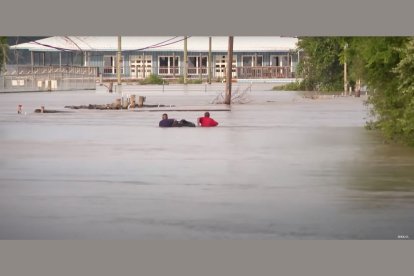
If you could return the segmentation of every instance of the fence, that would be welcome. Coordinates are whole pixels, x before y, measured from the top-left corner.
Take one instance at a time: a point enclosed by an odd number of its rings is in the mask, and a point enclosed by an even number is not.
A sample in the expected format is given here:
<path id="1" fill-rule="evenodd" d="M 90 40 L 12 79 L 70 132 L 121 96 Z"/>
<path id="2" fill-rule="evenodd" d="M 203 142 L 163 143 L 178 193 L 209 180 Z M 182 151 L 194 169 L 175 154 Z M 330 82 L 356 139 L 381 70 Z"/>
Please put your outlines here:
<path id="1" fill-rule="evenodd" d="M 64 66 L 16 66 L 12 67 L 8 66 L 5 74 L 0 76 L 0 92 L 13 92 L 36 91 L 74 90 L 96 89 L 96 80 L 98 73 L 98 67 Z"/>
<path id="2" fill-rule="evenodd" d="M 233 67 L 232 77 L 240 79 L 279 79 L 295 78 L 295 73 L 290 66 L 261 66 L 249 67 L 243 66 L 245 67 Z M 181 66 L 159 66 L 161 67 L 153 66 L 123 66 L 121 70 L 122 79 L 143 79 L 147 77 L 151 74 L 159 75 L 161 78 L 168 79 L 174 79 L 183 76 L 184 68 Z M 187 74 L 188 78 L 197 79 L 207 79 L 209 67 L 203 66 L 201 67 L 189 67 L 187 70 Z M 226 77 L 226 67 L 216 67 L 211 68 L 211 76 L 213 80 L 222 79 Z M 116 67 L 104 67 L 102 71 L 103 72 L 102 77 L 107 79 L 116 78 Z"/>
<path id="3" fill-rule="evenodd" d="M 257 66 L 255 67 L 237 67 L 237 74 L 238 78 L 247 79 L 261 79 L 284 78 L 293 78 L 295 77 L 294 72 L 291 71 L 291 67 L 289 66 L 273 66 L 261 67 Z"/>

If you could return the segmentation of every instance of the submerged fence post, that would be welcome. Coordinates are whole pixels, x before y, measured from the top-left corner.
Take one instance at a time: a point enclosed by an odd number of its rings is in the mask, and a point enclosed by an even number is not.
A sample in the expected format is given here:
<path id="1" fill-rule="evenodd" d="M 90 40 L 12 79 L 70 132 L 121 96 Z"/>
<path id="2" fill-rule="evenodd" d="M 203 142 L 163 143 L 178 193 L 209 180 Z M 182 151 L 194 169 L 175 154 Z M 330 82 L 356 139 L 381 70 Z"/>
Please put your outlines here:
<path id="1" fill-rule="evenodd" d="M 115 101 L 114 105 L 115 109 L 121 109 L 122 107 L 122 103 L 121 98 L 117 98 Z"/>
<path id="2" fill-rule="evenodd" d="M 212 75 L 211 71 L 212 57 L 211 49 L 212 43 L 212 37 L 209 37 L 209 46 L 208 63 L 208 84 L 211 84 Z"/>
<path id="3" fill-rule="evenodd" d="M 52 91 L 51 84 L 50 76 L 49 79 L 45 82 L 47 83 L 46 86 L 47 91 L 50 92 Z"/>
<path id="4" fill-rule="evenodd" d="M 133 93 L 130 97 L 130 108 L 135 108 L 136 95 L 134 94 Z"/>
<path id="5" fill-rule="evenodd" d="M 228 41 L 228 49 L 227 64 L 226 89 L 224 104 L 230 105 L 231 103 L 231 99 L 232 79 L 232 71 L 233 51 L 233 36 L 229 36 Z"/>
<path id="6" fill-rule="evenodd" d="M 141 96 L 139 96 L 138 99 L 138 107 L 143 107 L 145 99 L 145 97 Z"/>

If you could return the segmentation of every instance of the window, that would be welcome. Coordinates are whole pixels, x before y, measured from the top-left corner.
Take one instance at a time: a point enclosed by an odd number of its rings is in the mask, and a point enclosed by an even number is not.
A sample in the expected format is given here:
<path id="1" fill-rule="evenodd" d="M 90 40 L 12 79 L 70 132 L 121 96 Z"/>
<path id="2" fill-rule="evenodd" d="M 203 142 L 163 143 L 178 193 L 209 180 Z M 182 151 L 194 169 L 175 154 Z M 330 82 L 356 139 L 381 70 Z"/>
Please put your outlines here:
<path id="1" fill-rule="evenodd" d="M 243 56 L 242 59 L 242 66 L 245 67 L 263 66 L 263 56 L 259 55 L 251 55 L 247 56 Z"/>
<path id="2" fill-rule="evenodd" d="M 159 63 L 158 74 L 161 75 L 171 75 L 180 74 L 179 61 L 179 57 L 177 56 L 160 56 L 159 59 Z"/>
<path id="3" fill-rule="evenodd" d="M 207 74 L 207 60 L 208 60 L 207 56 L 189 56 L 188 59 L 188 74 L 191 75 Z"/>
<path id="4" fill-rule="evenodd" d="M 34 64 L 34 65 L 43 66 L 45 63 L 45 54 L 42 52 L 33 52 Z"/>
<path id="5" fill-rule="evenodd" d="M 289 57 L 286 53 L 286 55 L 272 55 L 271 58 L 271 66 L 275 66 L 277 67 L 275 71 L 277 75 L 277 77 L 287 77 L 291 70 L 291 66 L 289 62 Z"/>
<path id="6" fill-rule="evenodd" d="M 291 66 L 288 63 L 288 56 L 284 55 L 272 55 L 271 58 L 271 66 Z"/>
<path id="7" fill-rule="evenodd" d="M 256 57 L 256 62 L 255 66 L 263 66 L 263 56 L 256 56 L 255 59 Z"/>
<path id="8" fill-rule="evenodd" d="M 103 58 L 104 64 L 104 73 L 107 74 L 116 74 L 117 68 L 117 56 L 104 56 L 104 60 Z M 121 56 L 121 74 L 124 74 L 124 58 L 125 57 Z"/>
<path id="9" fill-rule="evenodd" d="M 140 78 L 144 78 L 148 76 L 152 73 L 152 56 L 150 55 L 138 55 L 134 56 L 130 56 L 130 64 L 131 76 L 133 77 Z"/>
<path id="10" fill-rule="evenodd" d="M 221 56 L 215 56 L 215 75 L 216 77 L 220 77 L 222 78 L 226 76 L 226 70 L 225 70 L 227 62 L 227 56 L 223 55 Z M 233 57 L 232 68 L 232 76 L 235 77 L 237 76 L 236 68 L 237 64 L 237 56 L 234 55 Z"/>

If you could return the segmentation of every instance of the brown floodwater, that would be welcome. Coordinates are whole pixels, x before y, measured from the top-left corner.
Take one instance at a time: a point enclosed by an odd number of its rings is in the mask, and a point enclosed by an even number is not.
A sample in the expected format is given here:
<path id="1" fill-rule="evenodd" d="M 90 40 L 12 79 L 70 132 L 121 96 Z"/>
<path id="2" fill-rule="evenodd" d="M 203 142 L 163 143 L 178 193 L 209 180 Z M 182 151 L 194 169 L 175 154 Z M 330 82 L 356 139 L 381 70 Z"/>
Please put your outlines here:
<path id="1" fill-rule="evenodd" d="M 365 98 L 341 97 L 313 100 L 304 98 L 293 92 L 268 91 L 270 85 L 255 85 L 245 93 L 250 103 L 233 105 L 230 112 L 210 112 L 212 117 L 221 124 L 215 128 L 157 128 L 162 112 L 71 110 L 67 113 L 37 114 L 32 111 L 42 105 L 49 109 L 65 110 L 64 105 L 102 104 L 111 102 L 119 95 L 107 93 L 101 86 L 95 91 L 85 91 L 0 94 L 0 239 L 320 239 L 393 239 L 414 237 L 414 149 L 398 145 L 385 144 L 378 133 L 365 130 L 364 125 L 367 118 L 367 108 L 363 103 Z M 124 92 L 147 96 L 147 104 L 209 105 L 224 86 L 171 86 L 167 88 L 131 86 L 124 88 Z M 202 112 L 169 112 L 170 117 L 195 122 Z M 23 103 L 23 114 L 18 116 L 16 106 Z"/>

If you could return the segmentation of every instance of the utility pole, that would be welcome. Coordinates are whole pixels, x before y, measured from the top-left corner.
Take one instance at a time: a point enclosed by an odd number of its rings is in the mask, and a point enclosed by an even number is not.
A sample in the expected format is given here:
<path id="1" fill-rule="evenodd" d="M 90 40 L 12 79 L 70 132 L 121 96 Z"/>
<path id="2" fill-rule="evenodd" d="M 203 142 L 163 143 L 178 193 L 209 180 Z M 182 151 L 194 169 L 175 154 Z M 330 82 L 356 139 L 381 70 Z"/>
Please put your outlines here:
<path id="1" fill-rule="evenodd" d="M 32 87 L 34 88 L 36 84 L 35 83 L 34 65 L 34 53 L 33 51 L 29 52 L 31 53 L 31 65 L 32 81 Z M 60 67 L 61 69 L 61 50 L 59 53 L 59 57 Z M 4 85 L 3 86 L 4 88 Z"/>
<path id="2" fill-rule="evenodd" d="M 185 36 L 184 41 L 184 69 L 183 67 L 184 72 L 183 77 L 184 75 L 184 84 L 187 84 L 187 70 L 188 72 L 187 67 L 187 59 L 188 61 L 187 52 L 187 36 Z"/>
<path id="3" fill-rule="evenodd" d="M 347 93 L 347 87 L 348 89 L 347 80 L 347 65 L 346 56 L 347 42 L 344 46 L 344 94 L 346 97 Z"/>
<path id="4" fill-rule="evenodd" d="M 232 71 L 233 51 L 233 36 L 229 36 L 228 41 L 228 53 L 227 68 L 226 87 L 225 101 L 224 102 L 225 104 L 230 105 L 231 103 L 231 93 L 232 75 Z"/>
<path id="5" fill-rule="evenodd" d="M 208 64 L 208 84 L 211 84 L 212 62 L 212 37 L 209 37 L 209 47 Z"/>
<path id="6" fill-rule="evenodd" d="M 121 87 L 121 36 L 118 36 L 118 44 L 117 61 L 117 88 L 119 88 Z M 119 89 L 118 93 L 119 92 L 121 92 L 121 89 Z"/>

